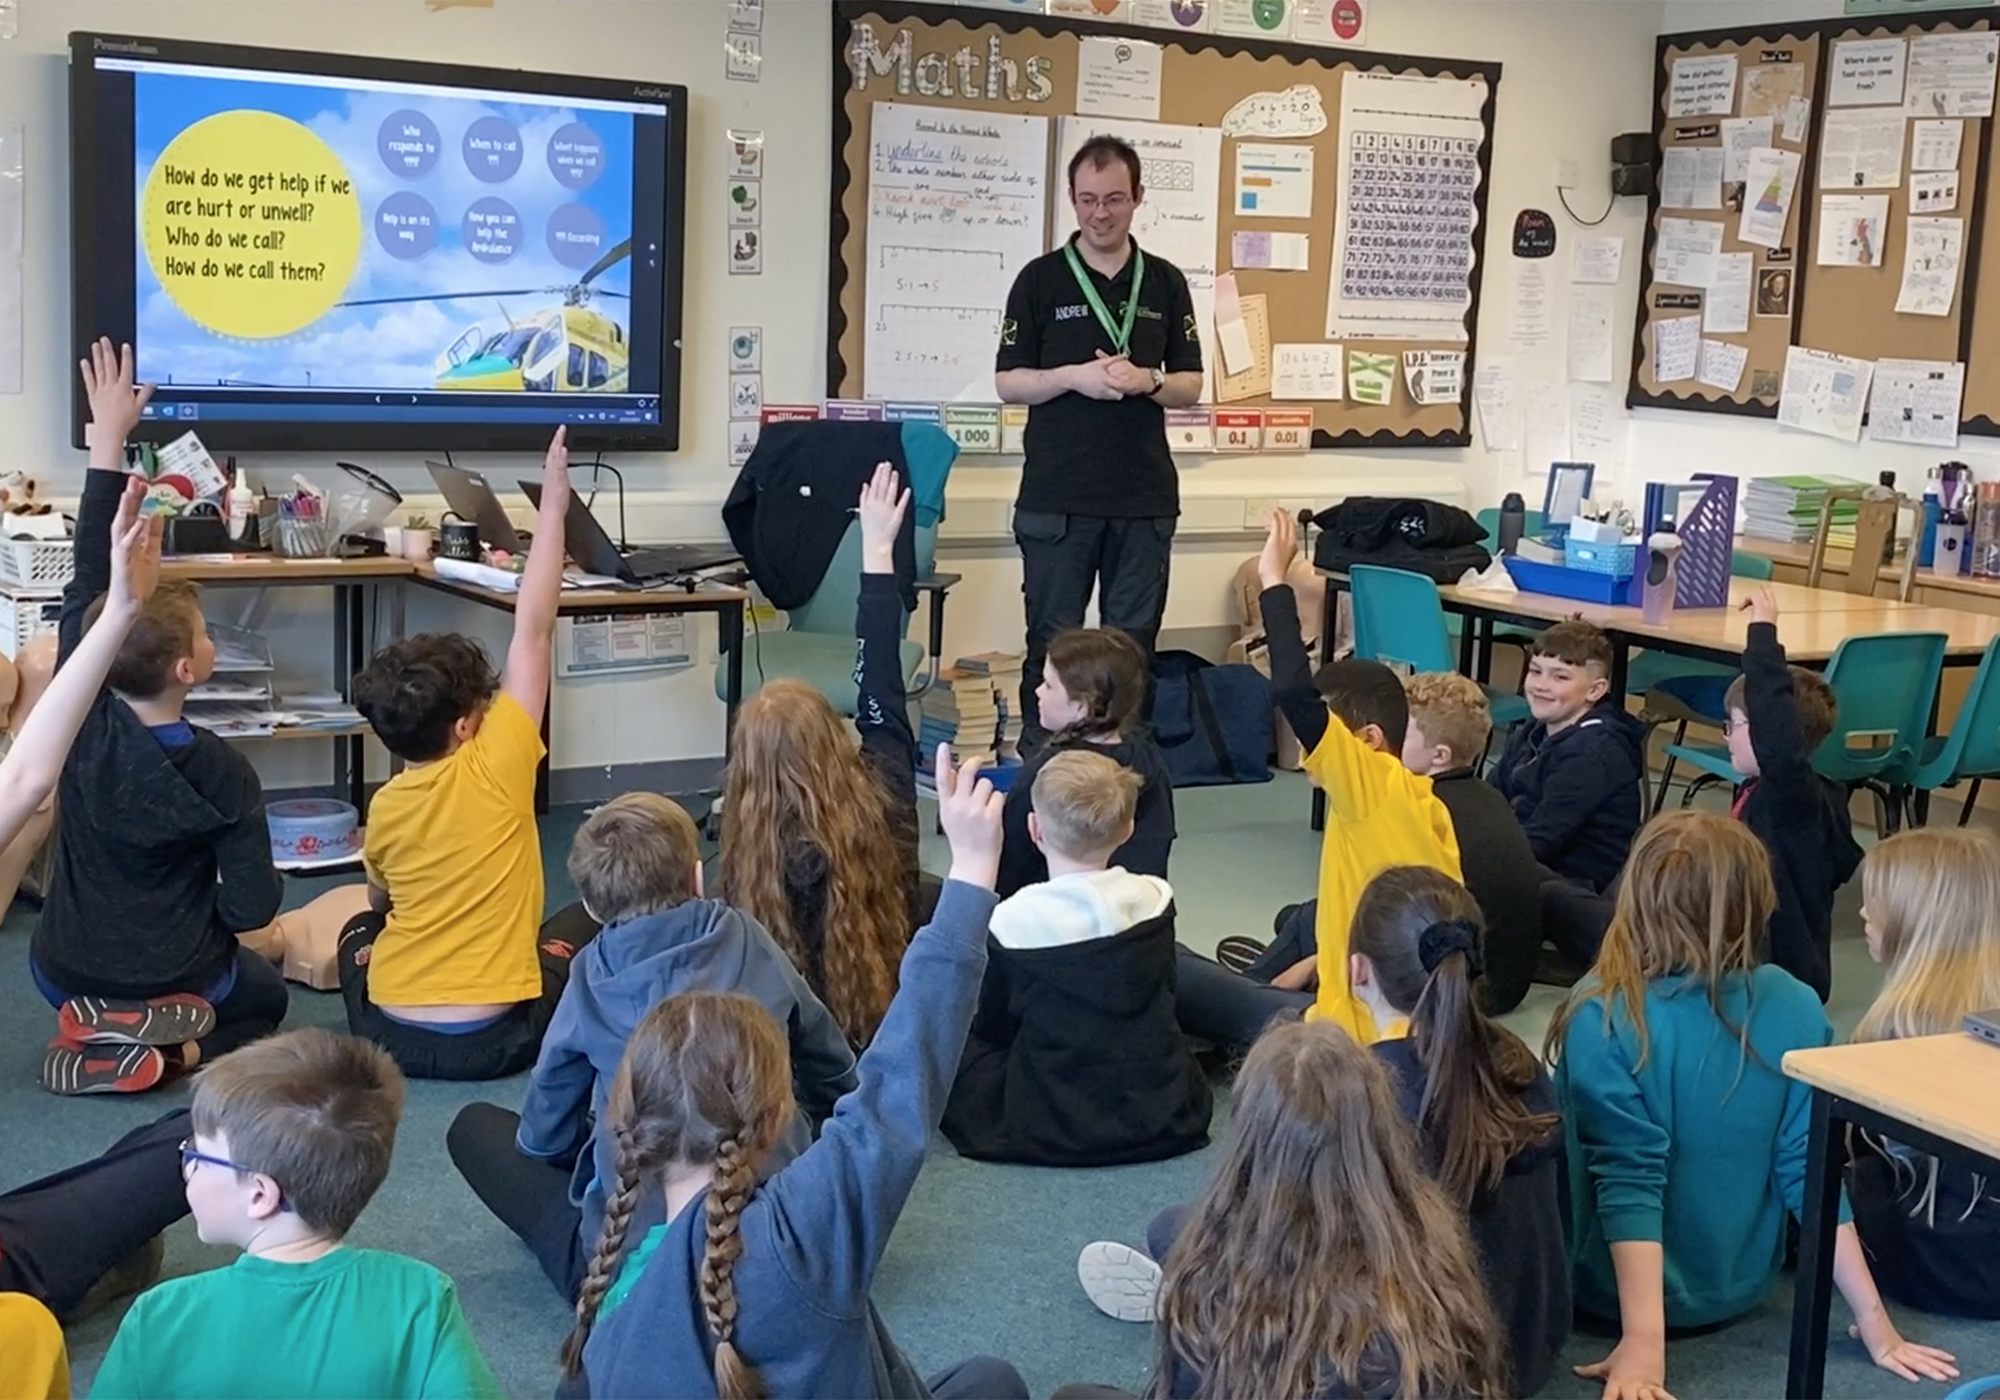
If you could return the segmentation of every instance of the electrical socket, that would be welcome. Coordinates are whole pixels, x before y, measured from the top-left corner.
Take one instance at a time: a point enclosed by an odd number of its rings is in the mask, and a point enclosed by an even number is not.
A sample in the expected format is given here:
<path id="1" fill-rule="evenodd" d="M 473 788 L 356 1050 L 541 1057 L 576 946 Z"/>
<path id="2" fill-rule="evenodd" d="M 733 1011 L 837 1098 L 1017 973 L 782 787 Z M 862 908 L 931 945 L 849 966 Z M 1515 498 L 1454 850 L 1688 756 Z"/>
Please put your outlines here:
<path id="1" fill-rule="evenodd" d="M 1559 190 L 1576 190 L 1580 184 L 1580 165 L 1574 158 L 1559 158 L 1556 162 L 1556 185 Z"/>
<path id="2" fill-rule="evenodd" d="M 1265 530 L 1271 511 L 1281 509 L 1295 518 L 1301 509 L 1317 511 L 1322 503 L 1314 499 L 1304 498 L 1285 498 L 1255 497 L 1245 498 L 1243 526 L 1247 530 Z"/>

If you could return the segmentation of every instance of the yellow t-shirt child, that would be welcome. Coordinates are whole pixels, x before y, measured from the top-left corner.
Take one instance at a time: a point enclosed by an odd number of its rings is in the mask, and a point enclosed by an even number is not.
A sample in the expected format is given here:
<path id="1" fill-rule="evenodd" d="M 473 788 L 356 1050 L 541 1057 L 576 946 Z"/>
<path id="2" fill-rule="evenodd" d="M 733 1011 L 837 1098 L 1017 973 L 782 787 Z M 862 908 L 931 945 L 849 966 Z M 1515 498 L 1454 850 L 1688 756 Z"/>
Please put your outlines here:
<path id="1" fill-rule="evenodd" d="M 1413 865 L 1436 868 L 1456 880 L 1462 879 L 1459 851 L 1450 812 L 1433 792 L 1431 778 L 1410 772 L 1395 753 L 1368 748 L 1337 716 L 1330 715 L 1323 737 L 1304 760 L 1304 768 L 1326 794 L 1327 810 L 1319 872 L 1316 928 L 1318 995 L 1308 1017 L 1334 1020 L 1365 1046 L 1401 1032 L 1376 1026 L 1368 1008 L 1353 994 L 1348 977 L 1349 928 L 1363 889 L 1375 875 L 1390 867 Z"/>
<path id="2" fill-rule="evenodd" d="M 368 999 L 379 1006 L 479 1005 L 528 1001 L 543 991 L 535 938 L 543 913 L 544 877 L 533 801 L 537 769 L 545 751 L 536 725 L 517 702 L 503 692 L 492 701 L 475 735 L 452 754 L 395 775 L 374 797 L 368 816 L 364 860 L 369 880 L 389 893 L 393 905 L 368 965 Z"/>
<path id="3" fill-rule="evenodd" d="M 36 1400 L 69 1400 L 71 1392 L 63 1332 L 56 1319 L 41 1302 L 26 1293 L 0 1292 L 0 1394 Z"/>

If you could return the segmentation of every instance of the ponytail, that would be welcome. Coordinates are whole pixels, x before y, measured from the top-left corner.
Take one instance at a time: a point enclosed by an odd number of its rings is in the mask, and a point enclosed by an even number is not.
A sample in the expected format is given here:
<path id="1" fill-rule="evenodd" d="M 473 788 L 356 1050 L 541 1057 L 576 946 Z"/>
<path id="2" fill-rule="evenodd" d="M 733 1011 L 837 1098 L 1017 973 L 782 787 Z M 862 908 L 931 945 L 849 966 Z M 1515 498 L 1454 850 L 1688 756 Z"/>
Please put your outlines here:
<path id="1" fill-rule="evenodd" d="M 598 1241 L 579 1292 L 576 1308 L 576 1321 L 563 1346 L 561 1356 L 565 1378 L 574 1379 L 582 1372 L 583 1353 L 604 1297 L 614 1279 L 643 1180 L 639 1148 L 630 1126 L 613 1127 L 616 1142 L 615 1187 L 608 1198 Z"/>
<path id="2" fill-rule="evenodd" d="M 706 1240 L 699 1278 L 699 1292 L 708 1328 L 716 1341 L 713 1368 L 720 1400 L 764 1400 L 766 1392 L 757 1374 L 742 1357 L 735 1344 L 734 1332 L 739 1310 L 733 1279 L 734 1267 L 742 1252 L 741 1215 L 757 1186 L 753 1160 L 739 1139 L 730 1138 L 718 1145 L 714 1180 L 705 1201 Z"/>

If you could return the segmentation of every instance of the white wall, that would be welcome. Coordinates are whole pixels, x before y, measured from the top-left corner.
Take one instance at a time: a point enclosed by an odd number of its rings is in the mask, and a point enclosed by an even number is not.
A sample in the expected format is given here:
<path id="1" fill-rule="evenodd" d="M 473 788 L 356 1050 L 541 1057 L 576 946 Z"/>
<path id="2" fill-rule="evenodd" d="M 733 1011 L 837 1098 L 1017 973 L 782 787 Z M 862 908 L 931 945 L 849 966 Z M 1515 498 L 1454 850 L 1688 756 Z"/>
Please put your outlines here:
<path id="1" fill-rule="evenodd" d="M 681 82 L 691 89 L 683 444 L 676 455 L 624 458 L 633 538 L 720 537 L 715 509 L 727 485 L 722 344 L 730 325 L 763 324 L 767 396 L 777 402 L 817 398 L 823 388 L 831 30 L 825 0 L 767 0 L 762 83 L 726 83 L 721 70 L 727 0 L 498 0 L 493 8 L 432 11 L 413 0 L 25 0 L 19 38 L 0 44 L 0 118 L 27 124 L 29 178 L 27 392 L 0 398 L 0 465 L 30 468 L 61 497 L 74 493 L 83 459 L 67 446 L 68 240 L 64 38 L 78 28 L 491 65 L 579 71 Z M 1555 200 L 1555 160 L 1574 157 L 1584 175 L 1571 203 L 1590 218 L 1606 208 L 1610 137 L 1645 129 L 1661 0 L 1373 0 L 1367 37 L 1371 49 L 1502 62 L 1480 337 L 1483 354 L 1504 349 L 1515 269 L 1506 247 L 1514 213 L 1528 205 L 1558 218 L 1556 344 L 1524 367 L 1537 376 L 1561 378 L 1568 241 L 1580 232 Z M 1182 471 L 1186 513 L 1167 628 L 1204 629 L 1227 620 L 1226 579 L 1249 548 L 1242 531 L 1247 506 L 1259 500 L 1324 500 L 1353 491 L 1425 492 L 1484 506 L 1521 483 L 1519 455 L 1473 449 L 1314 454 L 1311 458 L 1187 461 Z M 704 661 L 693 676 L 561 686 L 554 712 L 555 763 L 563 768 L 690 758 L 720 753 L 721 722 Z M 967 574 L 950 607 L 947 653 L 1019 645 L 1018 562 L 1001 541 L 1018 471 L 1006 460 L 968 459 L 953 476 L 945 566 Z M 766 275 L 726 277 L 720 193 L 723 131 L 732 126 L 763 128 L 767 138 Z M 304 594 L 267 601 L 265 617 L 306 677 L 322 675 L 323 602 Z M 1644 201 L 1625 199 L 1599 230 L 1628 239 L 1615 344 L 1629 346 Z M 498 618 L 426 601 L 412 606 L 411 625 L 460 626 L 499 643 Z M 263 761 L 272 783 L 320 779 L 324 761 L 289 744 Z M 427 486 L 417 454 L 361 458 L 414 493 Z M 323 459 L 240 456 L 257 469 L 325 469 Z M 472 456 L 469 461 L 504 482 L 527 461 Z"/>

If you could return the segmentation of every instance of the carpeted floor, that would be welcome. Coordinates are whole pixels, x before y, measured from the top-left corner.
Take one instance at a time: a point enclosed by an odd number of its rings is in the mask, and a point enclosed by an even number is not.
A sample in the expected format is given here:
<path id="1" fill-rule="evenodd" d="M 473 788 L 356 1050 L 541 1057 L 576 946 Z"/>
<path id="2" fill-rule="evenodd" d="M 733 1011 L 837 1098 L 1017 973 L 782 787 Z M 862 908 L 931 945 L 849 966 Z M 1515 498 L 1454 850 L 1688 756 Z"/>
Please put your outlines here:
<path id="1" fill-rule="evenodd" d="M 940 1141 L 902 1220 L 878 1281 L 876 1299 L 905 1350 L 926 1371 L 973 1353 L 1005 1355 L 1019 1366 L 1037 1396 L 1070 1379 L 1140 1388 L 1151 1366 L 1151 1330 L 1108 1320 L 1087 1304 L 1074 1279 L 1076 1250 L 1095 1237 L 1137 1240 L 1155 1210 L 1193 1194 L 1217 1154 L 1216 1147 L 1173 1162 L 1112 1170 L 1066 1172 L 965 1163 Z M 392 1175 L 354 1233 L 356 1244 L 404 1250 L 451 1273 L 477 1336 L 509 1393 L 523 1398 L 551 1394 L 568 1313 L 524 1250 L 482 1208 L 453 1171 L 442 1145 L 446 1126 L 460 1105 L 482 1098 L 517 1108 L 525 1078 L 483 1086 L 412 1082 Z M 1276 905 L 1312 894 L 1319 839 L 1305 826 L 1306 787 L 1291 774 L 1267 786 L 1177 793 L 1176 885 L 1183 938 L 1204 949 L 1228 932 L 1266 933 Z M 99 1151 L 118 1134 L 184 1100 L 182 1089 L 139 1099 L 57 1100 L 37 1089 L 33 1072 L 52 1017 L 29 983 L 25 962 L 35 909 L 23 901 L 0 924 L 0 1183 L 16 1184 Z M 1778 1395 L 1782 1392 L 1791 1290 L 1787 1281 L 1751 1317 L 1718 1332 L 1672 1344 L 1669 1381 L 1682 1400 Z M 1849 887 L 1838 926 L 1835 1020 L 1847 1030 L 1871 997 L 1876 979 L 1860 941 L 1856 889 Z M 1898 1315 L 1907 1335 L 1955 1349 L 1968 1376 L 2000 1371 L 2000 1327 Z M 1842 1338 L 1831 1348 L 1828 1395 L 1941 1397 L 1945 1386 L 1912 1386 L 1871 1367 L 1859 1346 Z M 69 1331 L 78 1394 L 84 1393 L 118 1322 L 115 1308 Z M 562 861 L 581 811 L 552 813 L 542 827 L 552 910 L 572 898 Z M 170 1277 L 218 1266 L 228 1253 L 203 1247 L 186 1221 L 169 1233 L 166 1266 Z M 294 988 L 290 1025 L 344 1026 L 338 997 Z M 1535 1045 L 1557 994 L 1539 987 L 1511 1021 Z M 1603 1339 L 1579 1335 L 1569 1346 L 1570 1361 L 1594 1360 L 1608 1348 Z M 1599 1388 L 1563 1375 L 1546 1394 L 1595 1397 Z M 323 886 L 298 881 L 290 902 L 303 904 Z M 1226 1124 L 1226 1094 L 1219 1099 L 1217 1133 Z M 1845 1312 L 1836 1304 L 1835 1334 L 1844 1334 Z M 935 839 L 926 862 L 940 869 Z"/>

